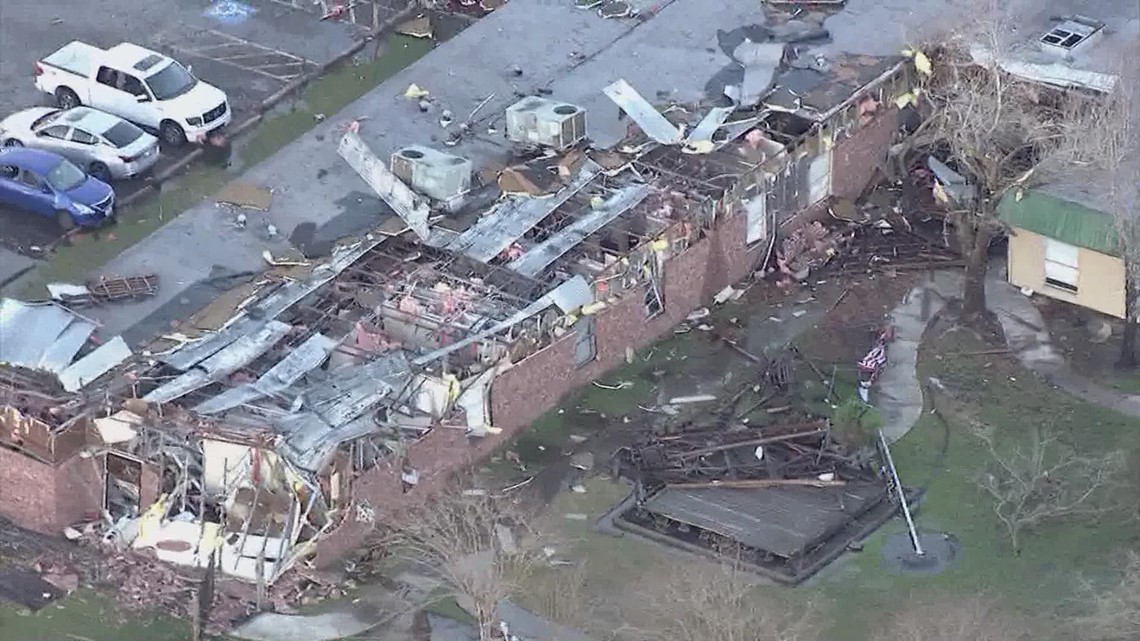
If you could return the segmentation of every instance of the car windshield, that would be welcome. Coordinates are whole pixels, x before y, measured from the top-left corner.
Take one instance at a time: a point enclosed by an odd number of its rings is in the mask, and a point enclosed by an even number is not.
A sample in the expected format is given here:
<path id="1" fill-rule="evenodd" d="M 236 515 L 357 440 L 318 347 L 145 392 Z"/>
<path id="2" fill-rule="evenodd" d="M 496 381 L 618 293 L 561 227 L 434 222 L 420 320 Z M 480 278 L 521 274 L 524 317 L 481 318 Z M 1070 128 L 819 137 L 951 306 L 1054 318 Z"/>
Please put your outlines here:
<path id="1" fill-rule="evenodd" d="M 68 160 L 64 159 L 47 173 L 46 180 L 49 185 L 57 191 L 61 191 L 66 192 L 76 188 L 85 182 L 87 178 L 86 174 L 74 164 Z"/>
<path id="2" fill-rule="evenodd" d="M 146 83 L 154 95 L 155 99 L 161 101 L 173 99 L 190 91 L 198 82 L 194 76 L 178 62 L 173 62 L 162 70 L 146 79 Z"/>
<path id="3" fill-rule="evenodd" d="M 135 142 L 144 133 L 141 129 L 130 123 L 125 121 L 121 121 L 102 134 L 105 139 L 117 148 L 124 148 Z"/>

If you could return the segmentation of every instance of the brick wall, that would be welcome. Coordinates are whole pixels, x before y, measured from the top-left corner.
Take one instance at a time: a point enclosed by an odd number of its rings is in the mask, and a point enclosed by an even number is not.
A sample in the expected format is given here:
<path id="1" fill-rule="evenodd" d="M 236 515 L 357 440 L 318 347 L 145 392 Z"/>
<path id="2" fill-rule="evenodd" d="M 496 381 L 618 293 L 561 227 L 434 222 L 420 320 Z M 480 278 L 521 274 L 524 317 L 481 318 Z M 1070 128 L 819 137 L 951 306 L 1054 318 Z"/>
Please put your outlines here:
<path id="1" fill-rule="evenodd" d="M 102 500 L 102 476 L 97 459 L 75 456 L 55 466 L 35 460 L 18 452 L 0 447 L 0 515 L 25 528 L 51 535 L 59 535 L 63 528 L 101 510 Z"/>
<path id="2" fill-rule="evenodd" d="M 890 107 L 870 122 L 860 127 L 849 137 L 839 142 L 833 150 L 832 167 L 832 193 L 834 197 L 850 200 L 857 199 L 871 180 L 880 164 L 885 160 L 898 128 L 899 118 L 897 109 Z"/>
<path id="3" fill-rule="evenodd" d="M 596 358 L 581 368 L 575 364 L 575 334 L 571 332 L 516 364 L 493 380 L 490 393 L 491 423 L 504 431 L 498 436 L 468 440 L 460 430 L 435 429 L 410 447 L 407 457 L 420 473 L 420 484 L 406 495 L 400 491 L 399 470 L 385 463 L 358 477 L 353 485 L 353 498 L 373 508 L 376 520 L 384 520 L 439 488 L 452 470 L 482 459 L 555 406 L 575 390 L 624 363 L 627 346 L 636 350 L 648 345 L 666 333 L 693 310 L 707 303 L 719 290 L 748 276 L 766 245 L 762 243 L 750 248 L 745 245 L 746 216 L 741 211 L 724 219 L 708 236 L 666 262 L 663 278 L 665 312 L 651 320 L 646 320 L 640 291 L 627 291 L 619 301 L 596 315 Z M 885 158 L 895 130 L 898 113 L 891 109 L 837 145 L 833 159 L 833 192 L 837 197 L 856 198 L 873 176 L 880 160 Z M 325 566 L 361 545 L 373 526 L 350 516 L 343 524 L 319 540 L 316 563 Z M 823 213 L 826 201 L 795 215 L 784 231 Z"/>

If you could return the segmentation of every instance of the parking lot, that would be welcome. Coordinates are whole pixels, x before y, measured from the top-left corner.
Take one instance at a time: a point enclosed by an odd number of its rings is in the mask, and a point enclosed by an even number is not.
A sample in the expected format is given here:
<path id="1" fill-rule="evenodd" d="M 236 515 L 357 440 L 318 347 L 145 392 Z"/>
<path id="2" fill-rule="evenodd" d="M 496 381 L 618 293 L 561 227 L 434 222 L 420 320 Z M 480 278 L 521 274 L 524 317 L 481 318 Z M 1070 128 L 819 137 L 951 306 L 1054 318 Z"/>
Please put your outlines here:
<path id="1" fill-rule="evenodd" d="M 49 97 L 39 93 L 34 86 L 34 63 L 74 39 L 107 48 L 121 42 L 132 42 L 168 54 L 190 67 L 199 78 L 224 90 L 229 96 L 235 124 L 253 114 L 258 104 L 297 77 L 312 71 L 363 38 L 377 21 L 383 21 L 406 5 L 406 0 L 344 2 L 346 9 L 340 17 L 321 20 L 334 3 L 310 0 L 198 0 L 153 0 L 144 4 L 125 0 L 102 0 L 92 11 L 77 12 L 71 0 L 42 0 L 0 2 L 0 81 L 6 90 L 0 93 L 0 117 L 28 107 L 52 103 Z M 55 233 L 48 221 L 34 221 L 30 215 L 0 210 L 0 244 L 21 249 L 33 244 L 44 246 L 46 237 Z M 188 150 L 166 150 L 156 172 L 169 165 Z M 142 182 L 128 182 L 114 185 L 120 198 L 138 188 Z"/>

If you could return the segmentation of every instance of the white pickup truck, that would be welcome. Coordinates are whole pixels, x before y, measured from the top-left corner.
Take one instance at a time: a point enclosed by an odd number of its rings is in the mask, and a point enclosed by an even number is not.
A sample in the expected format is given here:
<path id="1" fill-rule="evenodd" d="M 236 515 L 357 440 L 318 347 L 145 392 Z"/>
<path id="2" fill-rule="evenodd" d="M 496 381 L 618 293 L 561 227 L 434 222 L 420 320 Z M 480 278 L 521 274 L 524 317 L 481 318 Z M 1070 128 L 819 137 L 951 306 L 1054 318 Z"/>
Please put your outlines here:
<path id="1" fill-rule="evenodd" d="M 106 50 L 75 40 L 35 64 L 36 86 L 40 91 L 53 95 L 61 109 L 84 105 L 116 115 L 158 133 L 163 143 L 178 146 L 229 124 L 232 116 L 226 95 L 220 89 L 199 80 L 184 66 L 169 57 L 130 43 L 123 43 Z"/>

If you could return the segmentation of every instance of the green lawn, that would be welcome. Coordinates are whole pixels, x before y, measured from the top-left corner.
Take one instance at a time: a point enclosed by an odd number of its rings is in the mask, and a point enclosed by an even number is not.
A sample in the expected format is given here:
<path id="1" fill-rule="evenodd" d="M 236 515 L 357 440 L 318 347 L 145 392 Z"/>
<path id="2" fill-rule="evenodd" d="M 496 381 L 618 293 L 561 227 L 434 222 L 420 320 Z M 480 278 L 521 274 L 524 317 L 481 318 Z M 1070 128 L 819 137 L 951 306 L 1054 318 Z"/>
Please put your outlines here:
<path id="1" fill-rule="evenodd" d="M 199 164 L 190 167 L 184 174 L 166 183 L 161 192 L 119 210 L 120 224 L 112 229 L 79 235 L 71 246 L 60 246 L 49 259 L 24 280 L 19 296 L 23 298 L 41 298 L 46 295 L 44 284 L 56 281 L 80 282 L 88 275 L 180 214 L 218 191 L 235 176 L 215 167 Z M 284 109 L 263 119 L 253 131 L 236 145 L 241 166 L 248 167 L 263 161 L 317 124 L 316 113 L 330 118 L 393 75 L 430 51 L 432 41 L 394 35 L 387 39 L 377 60 L 355 65 L 345 65 L 312 82 L 296 100 L 286 100 Z M 343 114 L 347 118 L 355 118 L 364 114 Z"/>
<path id="2" fill-rule="evenodd" d="M 1094 522 L 1055 522 L 1023 535 L 1021 555 L 1014 555 L 1007 535 L 974 480 L 985 468 L 988 455 L 977 439 L 963 428 L 965 416 L 996 427 L 1003 439 L 1019 439 L 1033 426 L 1051 426 L 1063 442 L 1087 453 L 1116 449 L 1140 452 L 1140 425 L 1135 420 L 1076 400 L 1050 387 L 1005 356 L 939 358 L 929 350 L 923 350 L 919 366 L 923 379 L 936 375 L 954 395 L 954 402 L 940 394 L 937 403 L 946 423 L 927 411 L 910 433 L 892 447 L 902 477 L 909 486 L 930 486 L 915 519 L 921 531 L 951 533 L 961 542 L 961 553 L 952 568 L 938 576 L 899 575 L 884 567 L 880 548 L 887 535 L 906 532 L 900 519 L 893 520 L 868 540 L 862 552 L 849 553 L 798 589 L 759 588 L 759 598 L 788 598 L 812 604 L 824 623 L 826 641 L 868 641 L 892 613 L 915 603 L 963 600 L 982 594 L 1045 640 L 1072 640 L 1059 623 L 1081 608 L 1084 580 L 1101 583 L 1114 579 L 1125 551 L 1137 548 L 1140 538 L 1131 510 Z M 592 520 L 606 511 L 625 491 L 623 486 L 602 481 L 588 483 L 586 494 L 563 493 L 550 507 L 549 522 L 572 559 L 589 561 L 585 583 L 594 603 L 622 599 L 635 586 L 651 581 L 652 572 L 676 557 L 649 544 L 595 534 L 587 522 L 565 519 L 567 513 L 586 513 Z M 986 348 L 978 341 L 956 334 L 937 337 L 938 348 L 945 353 L 969 352 Z M 542 591 L 536 584 L 530 598 L 541 603 Z M 1128 476 L 1137 474 L 1135 460 Z"/>
<path id="3" fill-rule="evenodd" d="M 0 639 L 7 641 L 186 641 L 190 635 L 189 623 L 161 616 L 123 616 L 117 605 L 110 599 L 86 590 L 80 590 L 54 606 L 50 605 L 36 613 L 30 613 L 0 600 Z"/>

